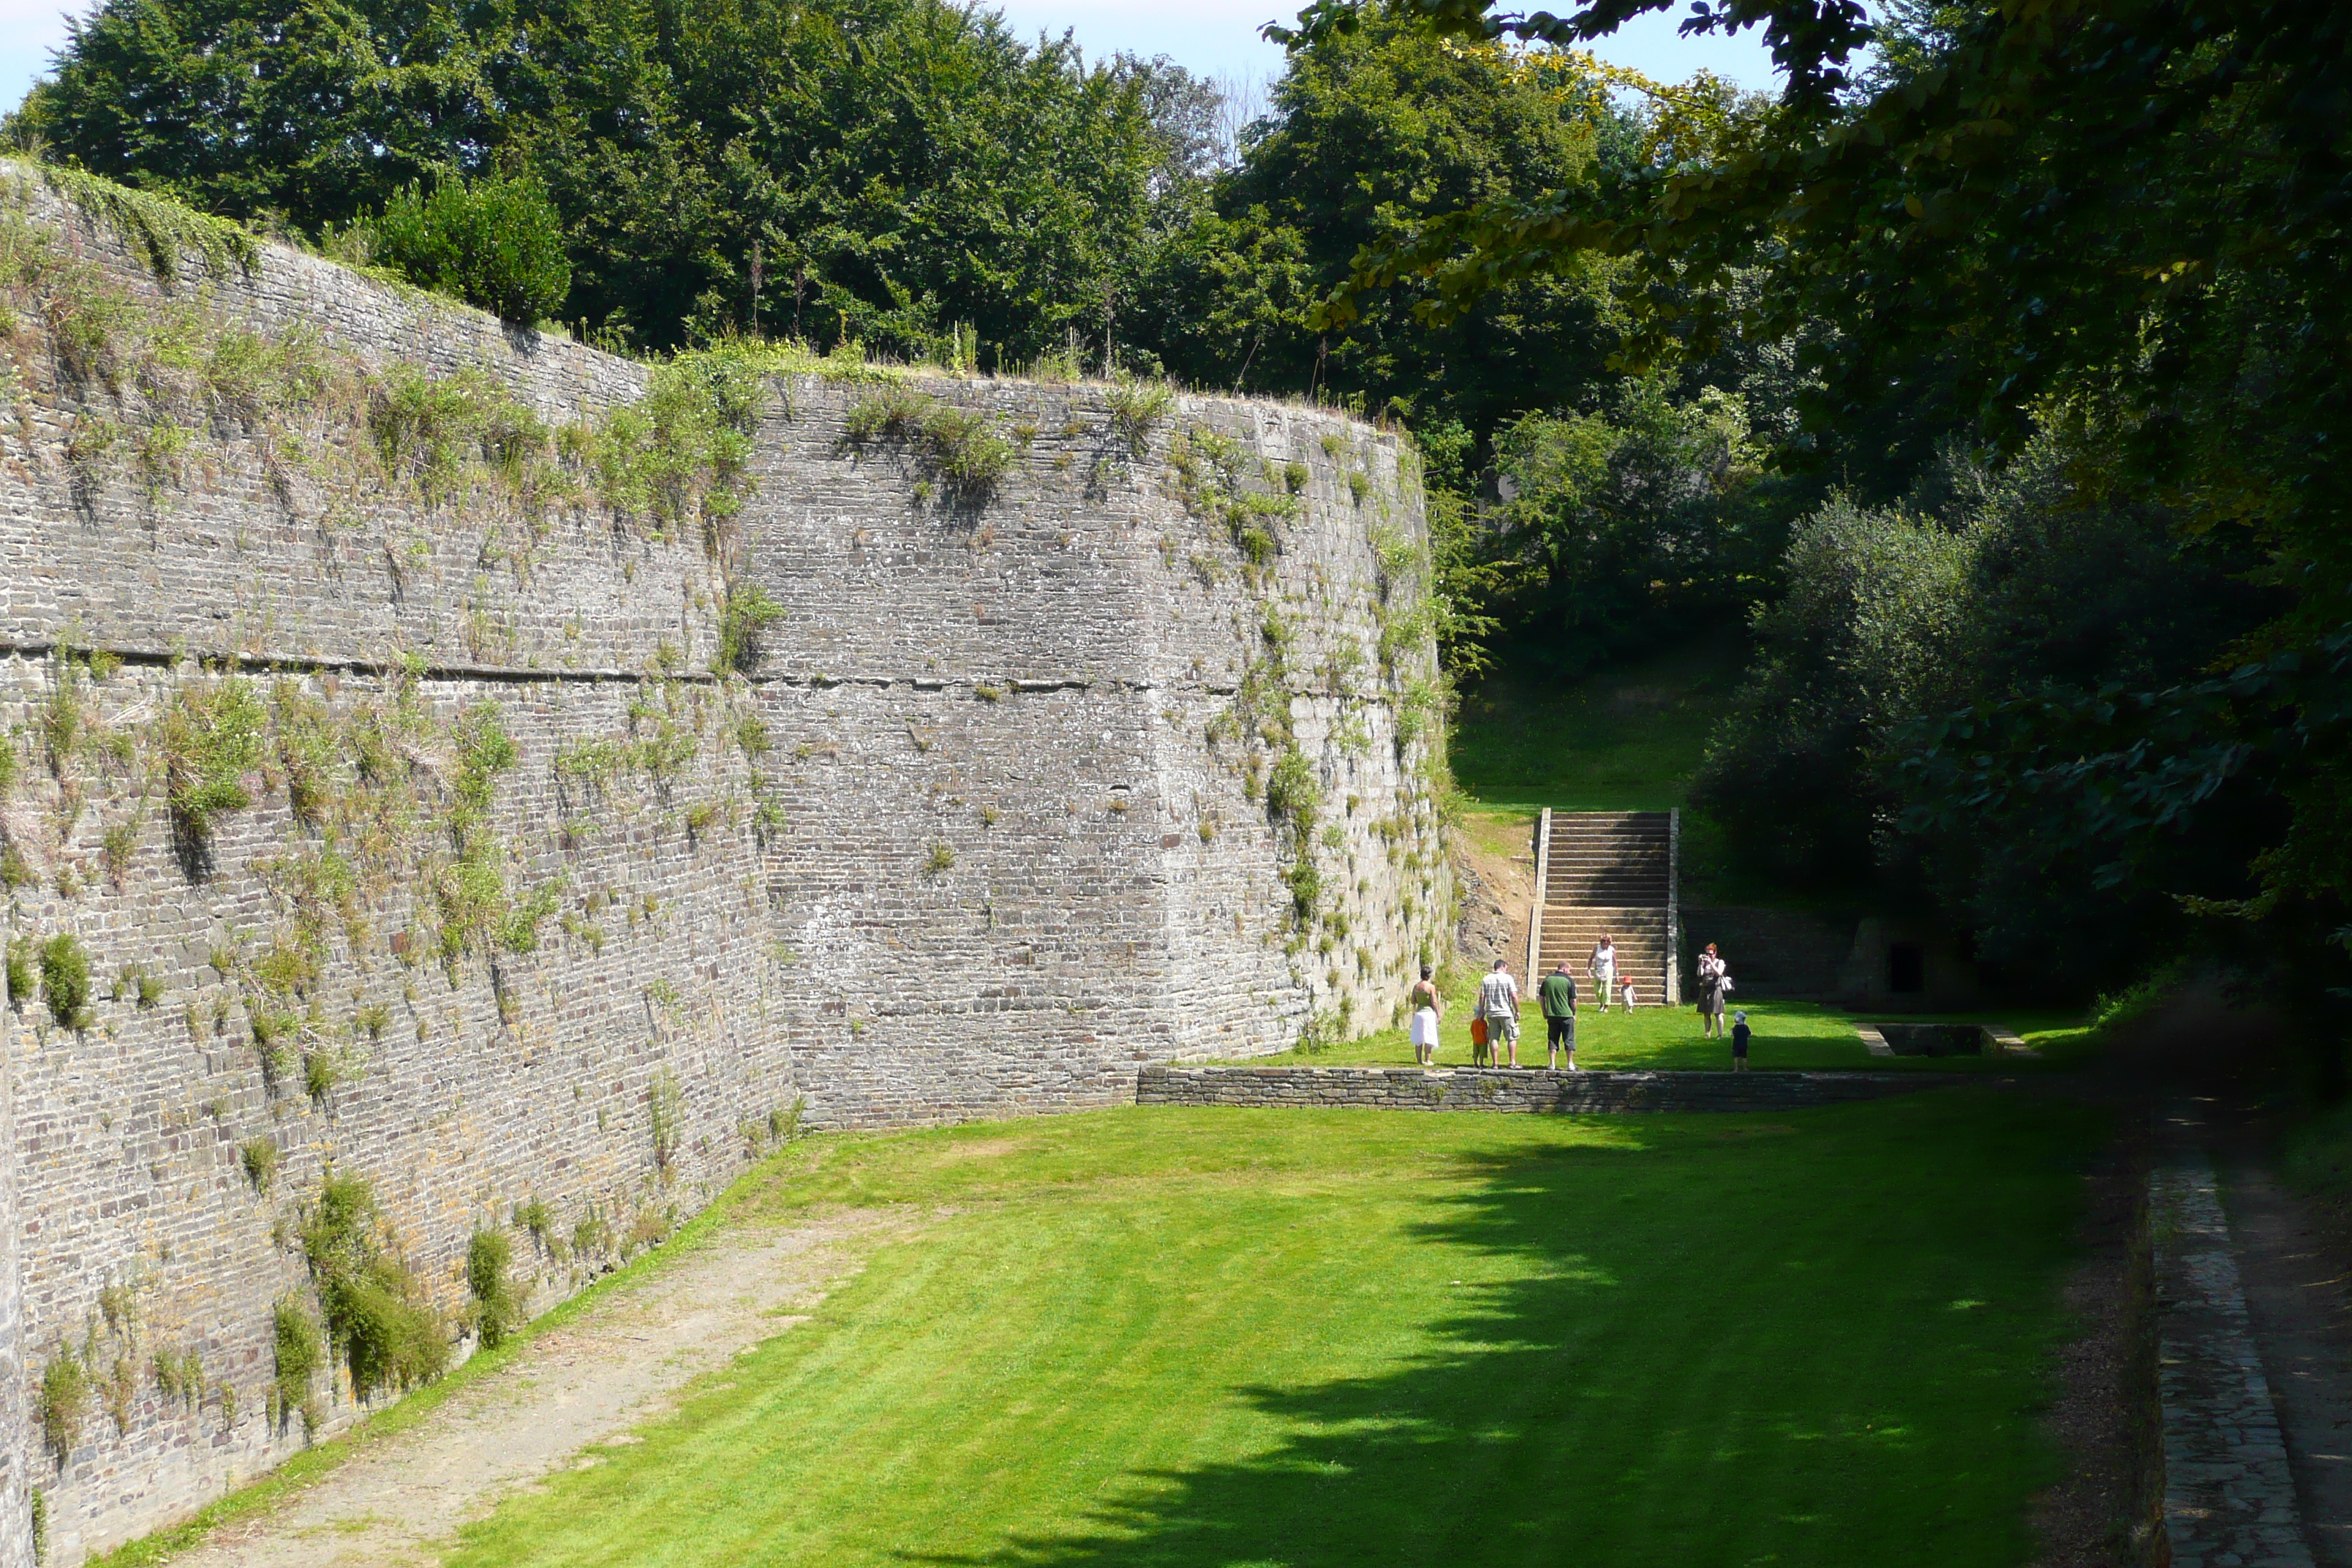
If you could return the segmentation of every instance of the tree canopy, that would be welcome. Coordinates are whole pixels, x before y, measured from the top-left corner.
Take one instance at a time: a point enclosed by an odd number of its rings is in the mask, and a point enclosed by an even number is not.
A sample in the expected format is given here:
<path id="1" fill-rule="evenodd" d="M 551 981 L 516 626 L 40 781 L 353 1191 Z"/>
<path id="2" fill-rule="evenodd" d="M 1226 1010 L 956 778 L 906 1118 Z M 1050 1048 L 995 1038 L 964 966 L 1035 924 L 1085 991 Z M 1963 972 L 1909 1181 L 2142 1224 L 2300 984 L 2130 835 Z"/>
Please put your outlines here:
<path id="1" fill-rule="evenodd" d="M 238 218 L 276 220 L 309 234 L 376 215 L 412 184 L 526 176 L 549 191 L 566 228 L 572 276 L 560 316 L 656 347 L 721 330 L 797 332 L 825 343 L 851 337 L 901 353 L 932 352 L 961 321 L 1008 360 L 1061 348 L 1073 330 L 1096 334 L 1138 263 L 1164 153 L 1146 109 L 1150 68 L 1084 60 L 1067 40 L 1023 44 L 995 15 L 927 0 L 727 0 L 685 6 L 633 0 L 493 0 L 452 10 L 380 0 L 112 0 L 76 26 L 54 79 L 38 84 L 14 119 L 16 132 L 97 173 Z"/>
<path id="2" fill-rule="evenodd" d="M 55 158 L 377 259 L 515 316 L 546 312 L 640 348 L 742 331 L 929 356 L 975 340 L 986 369 L 1036 361 L 1334 400 L 1408 425 L 1422 443 L 1457 669 L 1494 658 L 1580 668 L 1700 616 L 1748 615 L 1758 656 L 1700 782 L 1700 800 L 1775 877 L 1922 899 L 2014 966 L 2103 981 L 2168 944 L 2263 941 L 2313 985 L 2352 983 L 2352 14 L 2315 1 L 2059 0 L 1969 6 L 1918 0 L 1701 0 L 1685 31 L 1761 28 L 1787 80 L 1771 100 L 1705 78 L 1662 85 L 1601 65 L 1577 46 L 1680 0 L 1597 0 L 1563 16 L 1460 0 L 1316 0 L 1301 15 L 1267 112 L 1234 135 L 1216 89 L 1164 61 L 1097 60 L 941 0 L 485 0 L 449 10 L 375 0 L 107 0 L 10 123 Z"/>

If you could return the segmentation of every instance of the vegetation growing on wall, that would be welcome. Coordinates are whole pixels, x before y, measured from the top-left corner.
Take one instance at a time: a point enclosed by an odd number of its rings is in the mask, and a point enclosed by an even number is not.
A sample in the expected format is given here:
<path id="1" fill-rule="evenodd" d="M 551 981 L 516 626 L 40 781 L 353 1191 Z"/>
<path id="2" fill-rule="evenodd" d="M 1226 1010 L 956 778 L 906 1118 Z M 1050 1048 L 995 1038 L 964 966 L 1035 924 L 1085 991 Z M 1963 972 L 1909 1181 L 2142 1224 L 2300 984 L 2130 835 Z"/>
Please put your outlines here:
<path id="1" fill-rule="evenodd" d="M 323 1419 L 323 1411 L 312 1388 L 312 1378 L 324 1365 L 324 1347 L 318 1321 L 299 1300 L 282 1297 L 273 1307 L 271 1327 L 273 1377 L 268 1393 L 266 1412 L 272 1427 L 280 1427 L 296 1414 L 301 1417 L 307 1436 L 314 1434 Z"/>
<path id="2" fill-rule="evenodd" d="M 394 1236 L 367 1184 L 357 1177 L 329 1173 L 303 1216 L 300 1237 L 330 1344 L 344 1360 L 354 1395 L 365 1401 L 384 1391 L 401 1392 L 438 1376 L 447 1364 L 450 1350 L 447 1332 L 424 1287 L 400 1256 Z"/>
<path id="3" fill-rule="evenodd" d="M 245 809 L 252 803 L 246 777 L 262 763 L 266 713 L 247 680 L 232 676 L 184 686 L 176 692 L 161 722 L 158 742 L 165 768 L 166 799 L 184 858 L 193 868 L 208 865 L 214 829 L 220 816 Z"/>
<path id="4" fill-rule="evenodd" d="M 477 1230 L 468 1241 L 465 1275 L 471 1301 L 469 1318 L 484 1349 L 493 1349 L 504 1342 L 524 1321 L 522 1300 L 509 1272 L 512 1247 L 506 1233 L 495 1229 Z"/>
<path id="5" fill-rule="evenodd" d="M 37 1418 L 44 1444 L 60 1469 L 65 1466 L 79 1438 L 90 1395 L 90 1378 L 87 1366 L 70 1343 L 61 1346 L 43 1368 L 37 1397 Z"/>
<path id="6" fill-rule="evenodd" d="M 986 500 L 1015 459 L 1016 452 L 993 418 L 980 412 L 955 407 L 908 388 L 898 388 L 861 400 L 851 407 L 845 418 L 845 436 L 851 444 L 891 443 L 912 452 L 919 470 L 937 481 L 957 500 L 971 503 Z"/>

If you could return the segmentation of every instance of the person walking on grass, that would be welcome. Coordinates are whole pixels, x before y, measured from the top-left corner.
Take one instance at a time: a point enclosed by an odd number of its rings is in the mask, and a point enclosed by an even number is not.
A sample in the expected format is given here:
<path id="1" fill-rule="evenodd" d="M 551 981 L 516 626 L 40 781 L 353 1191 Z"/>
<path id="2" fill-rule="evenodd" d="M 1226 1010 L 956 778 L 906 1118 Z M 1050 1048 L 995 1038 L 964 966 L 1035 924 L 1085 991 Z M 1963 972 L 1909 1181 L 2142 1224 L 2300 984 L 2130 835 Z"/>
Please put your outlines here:
<path id="1" fill-rule="evenodd" d="M 1547 1024 L 1549 1067 L 1556 1070 L 1561 1068 L 1561 1058 L 1565 1056 L 1566 1070 L 1575 1071 L 1577 991 L 1565 959 L 1539 984 L 1539 1004 Z"/>
<path id="2" fill-rule="evenodd" d="M 1748 1056 L 1751 1033 L 1745 1010 L 1739 1010 L 1733 1015 L 1734 1021 L 1730 1035 L 1734 1071 L 1744 1072 L 1749 1070 Z"/>
<path id="3" fill-rule="evenodd" d="M 1697 1008 L 1703 1018 L 1703 1037 L 1722 1038 L 1727 994 L 1735 988 L 1725 962 L 1714 942 L 1708 942 L 1697 961 L 1697 978 L 1700 995 Z"/>
<path id="4" fill-rule="evenodd" d="M 1518 988 L 1506 967 L 1506 959 L 1496 958 L 1487 974 L 1479 982 L 1478 1016 L 1486 1023 L 1486 1065 L 1493 1066 L 1500 1047 L 1508 1046 L 1509 1068 L 1517 1068 L 1516 1055 L 1518 1037 Z"/>
<path id="5" fill-rule="evenodd" d="M 1442 1022 L 1443 1002 L 1433 983 L 1432 965 L 1423 964 L 1420 971 L 1420 978 L 1411 989 L 1408 1002 L 1411 1008 L 1410 1031 L 1417 1064 L 1425 1068 L 1433 1067 Z"/>
<path id="6" fill-rule="evenodd" d="M 1615 990 L 1616 954 L 1612 935 L 1604 932 L 1591 955 L 1589 965 L 1589 974 L 1595 984 L 1602 1014 L 1608 1013 Z"/>

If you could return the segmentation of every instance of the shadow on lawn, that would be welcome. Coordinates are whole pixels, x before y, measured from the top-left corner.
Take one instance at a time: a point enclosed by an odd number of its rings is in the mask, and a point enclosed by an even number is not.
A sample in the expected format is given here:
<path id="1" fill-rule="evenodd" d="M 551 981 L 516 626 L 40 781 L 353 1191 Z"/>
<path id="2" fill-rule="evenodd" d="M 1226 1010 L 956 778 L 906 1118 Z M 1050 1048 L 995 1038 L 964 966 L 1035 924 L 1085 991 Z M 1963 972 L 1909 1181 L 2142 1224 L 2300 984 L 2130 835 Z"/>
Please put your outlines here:
<path id="1" fill-rule="evenodd" d="M 1045 1568 L 1295 1568 L 1377 1561 L 1415 1564 L 1857 1563 L 1889 1551 L 1908 1563 L 2002 1563 L 2020 1560 L 2024 1498 L 2047 1467 L 2021 1407 L 2038 1352 L 2024 1324 L 2052 1321 L 2023 1284 L 2058 1239 L 2005 1231 L 1998 1193 L 1985 1213 L 1948 1204 L 1950 1177 L 2001 1183 L 2000 1146 L 1953 1150 L 1958 1169 L 1890 1127 L 1822 1161 L 1787 1127 L 1749 1124 L 1629 1160 L 1591 1149 L 1463 1160 L 1449 1216 L 1423 1227 L 1423 1240 L 1454 1254 L 1462 1270 L 1516 1276 L 1464 1289 L 1461 1309 L 1428 1326 L 1441 1347 L 1385 1375 L 1234 1392 L 1287 1434 L 1255 1459 L 1132 1475 L 1080 1534 L 1011 1539 L 997 1550 L 917 1560 Z M 1960 1276 L 2021 1310 L 1962 1312 Z M 1885 1162 L 1894 1163 L 1885 1187 L 1860 1183 Z M 1301 1302 L 1301 1331 L 1312 1332 L 1317 1303 Z"/>
<path id="2" fill-rule="evenodd" d="M 1596 1188 L 1594 1166 L 1611 1156 L 1590 1148 L 1540 1158 L 1480 1157 L 1458 1163 L 1465 1190 L 1445 1199 L 1457 1212 L 1420 1228 L 1423 1241 L 1462 1251 L 1464 1268 L 1477 1268 L 1471 1253 L 1533 1255 L 1542 1277 L 1464 1286 L 1464 1310 L 1427 1325 L 1447 1346 L 1390 1374 L 1295 1388 L 1241 1387 L 1235 1396 L 1278 1420 L 1290 1435 L 1278 1447 L 1251 1461 L 1129 1475 L 1123 1497 L 1093 1511 L 1097 1534 L 1042 1540 L 1014 1538 L 997 1551 L 909 1559 L 935 1563 L 1155 1568 L 1383 1561 L 1430 1563 L 1518 1557 L 1561 1529 L 1570 1510 L 1549 1488 L 1573 1472 L 1572 1457 L 1547 1449 L 1546 1437 L 1575 1415 L 1580 1302 L 1615 1286 L 1609 1271 L 1579 1256 L 1584 1226 L 1562 1223 L 1564 1199 Z M 1495 1550 L 1514 1537 L 1525 1546 Z"/>
<path id="3" fill-rule="evenodd" d="M 1734 1183 L 1758 1140 L 1718 1136 L 1665 1159 L 1626 1159 L 1601 1150 L 1558 1150 L 1541 1157 L 1464 1158 L 1451 1216 L 1423 1227 L 1423 1240 L 1457 1254 L 1464 1273 L 1507 1257 L 1507 1281 L 1465 1282 L 1463 1309 L 1427 1326 L 1443 1346 L 1391 1373 L 1297 1387 L 1241 1387 L 1234 1395 L 1279 1421 L 1287 1436 L 1255 1460 L 1129 1475 L 1119 1495 L 1091 1510 L 1091 1533 L 1013 1539 L 996 1551 L 911 1559 L 1040 1568 L 1198 1568 L 1323 1563 L 1525 1563 L 1746 1561 L 1774 1547 L 1803 1560 L 1829 1518 L 1801 1495 L 1770 1495 L 1778 1470 L 1847 1467 L 1832 1448 L 1873 1446 L 1877 1462 L 1897 1459 L 1903 1427 L 1824 1422 L 1795 1376 L 1746 1381 L 1738 1362 L 1769 1346 L 1724 1355 L 1754 1272 L 1774 1265 L 1709 1175 Z M 1742 1465 L 1772 1446 L 1807 1448 L 1747 1475 Z M 1315 1302 L 1301 1302 L 1302 1331 L 1311 1331 Z M 1629 1509 L 1675 1519 L 1622 1519 Z M 1786 1277 L 1763 1288 L 1790 1293 Z"/>

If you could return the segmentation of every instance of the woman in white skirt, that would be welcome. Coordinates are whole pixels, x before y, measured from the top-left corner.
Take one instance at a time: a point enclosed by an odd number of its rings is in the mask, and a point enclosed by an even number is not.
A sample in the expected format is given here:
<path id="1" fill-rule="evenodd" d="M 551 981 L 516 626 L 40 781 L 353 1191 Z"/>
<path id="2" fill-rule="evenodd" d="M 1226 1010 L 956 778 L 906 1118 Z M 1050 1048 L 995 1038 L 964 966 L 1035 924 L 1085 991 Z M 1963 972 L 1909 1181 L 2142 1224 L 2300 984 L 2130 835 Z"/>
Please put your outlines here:
<path id="1" fill-rule="evenodd" d="M 1419 981 L 1412 987 L 1410 995 L 1411 1016 L 1410 1032 L 1417 1063 L 1425 1068 L 1433 1066 L 1434 1053 L 1438 1045 L 1443 1004 L 1433 982 L 1432 966 L 1423 964 Z"/>

